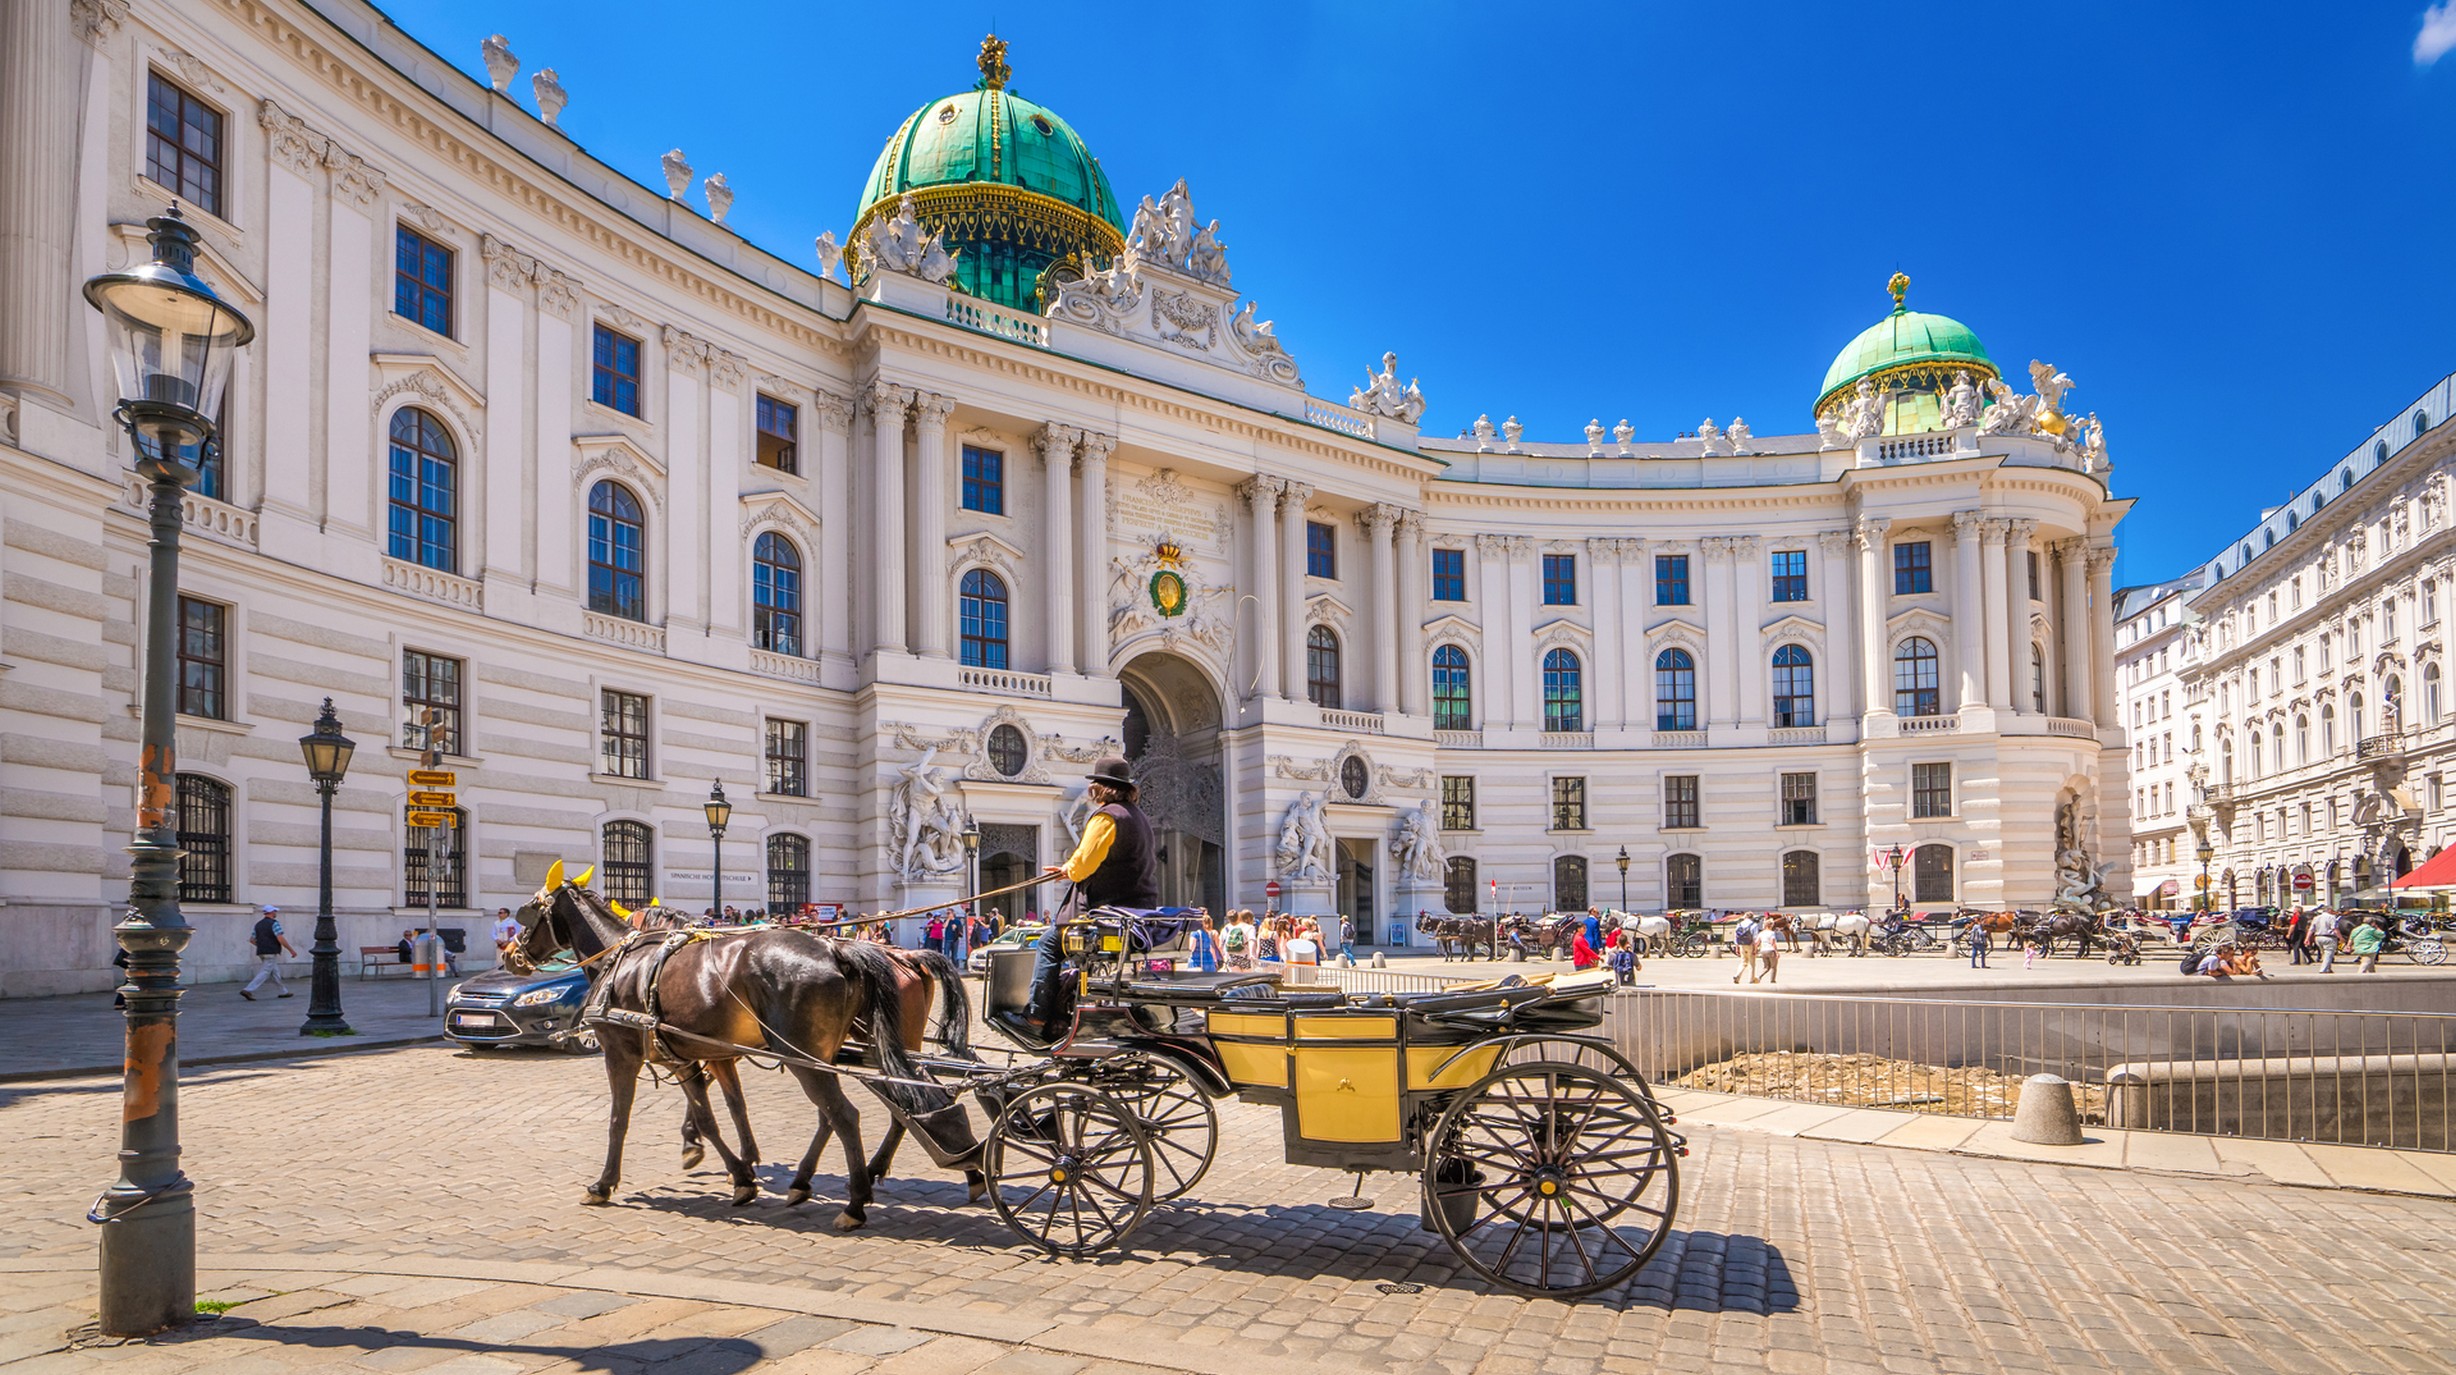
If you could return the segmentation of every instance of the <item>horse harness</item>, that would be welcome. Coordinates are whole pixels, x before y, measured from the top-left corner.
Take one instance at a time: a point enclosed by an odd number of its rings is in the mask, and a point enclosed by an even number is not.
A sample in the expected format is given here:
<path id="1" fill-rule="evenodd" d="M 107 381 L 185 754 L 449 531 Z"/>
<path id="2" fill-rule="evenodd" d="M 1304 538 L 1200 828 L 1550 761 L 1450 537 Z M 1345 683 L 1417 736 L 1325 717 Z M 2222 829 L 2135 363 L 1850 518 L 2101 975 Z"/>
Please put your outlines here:
<path id="1" fill-rule="evenodd" d="M 676 1054 L 666 1043 L 659 989 L 663 967 L 676 951 L 692 943 L 713 939 L 715 933 L 701 927 L 666 932 L 650 953 L 650 962 L 644 973 L 644 1010 L 613 1008 L 614 973 L 628 956 L 647 945 L 648 938 L 658 933 L 637 929 L 628 932 L 613 952 L 604 975 L 596 980 L 581 1014 L 584 1024 L 618 1026 L 646 1033 L 649 1062 L 669 1066 L 683 1064 L 693 1058 Z"/>

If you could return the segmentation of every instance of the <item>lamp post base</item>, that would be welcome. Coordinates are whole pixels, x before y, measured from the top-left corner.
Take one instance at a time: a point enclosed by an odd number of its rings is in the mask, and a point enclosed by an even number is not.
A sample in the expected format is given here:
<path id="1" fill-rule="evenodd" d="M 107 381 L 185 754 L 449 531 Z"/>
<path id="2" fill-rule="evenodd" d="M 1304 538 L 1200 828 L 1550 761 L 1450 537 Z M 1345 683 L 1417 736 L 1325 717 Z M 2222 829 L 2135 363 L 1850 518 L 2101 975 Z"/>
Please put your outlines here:
<path id="1" fill-rule="evenodd" d="M 100 1253 L 99 1329 L 106 1335 L 125 1337 L 145 1336 L 189 1323 L 196 1317 L 195 1215 L 192 1184 L 183 1178 L 172 1188 L 150 1195 L 128 1195 L 121 1206 L 107 1193 L 96 1215 L 103 1217 Z"/>

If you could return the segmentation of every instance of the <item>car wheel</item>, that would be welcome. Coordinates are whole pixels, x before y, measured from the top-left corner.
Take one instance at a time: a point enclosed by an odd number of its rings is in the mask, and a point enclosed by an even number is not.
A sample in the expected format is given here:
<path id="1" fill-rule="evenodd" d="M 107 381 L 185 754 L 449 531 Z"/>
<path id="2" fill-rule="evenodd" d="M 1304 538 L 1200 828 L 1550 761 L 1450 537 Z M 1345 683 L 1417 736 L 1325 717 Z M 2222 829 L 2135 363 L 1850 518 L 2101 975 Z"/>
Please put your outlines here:
<path id="1" fill-rule="evenodd" d="M 561 1049 L 567 1053 L 577 1055 L 585 1055 L 597 1053 L 600 1047 L 594 1032 L 582 1032 L 563 1039 L 559 1044 Z"/>

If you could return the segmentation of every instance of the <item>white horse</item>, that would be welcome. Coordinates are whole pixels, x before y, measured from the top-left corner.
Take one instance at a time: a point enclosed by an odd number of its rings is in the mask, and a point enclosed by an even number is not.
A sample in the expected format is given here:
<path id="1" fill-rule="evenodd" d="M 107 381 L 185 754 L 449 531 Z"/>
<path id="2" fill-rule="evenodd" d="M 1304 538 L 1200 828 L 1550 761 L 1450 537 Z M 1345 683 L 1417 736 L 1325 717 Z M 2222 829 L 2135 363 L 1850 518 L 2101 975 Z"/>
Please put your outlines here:
<path id="1" fill-rule="evenodd" d="M 1669 918 L 1662 916 L 1623 916 L 1622 930 L 1634 933 L 1649 954 L 1668 953 L 1670 938 L 1675 926 Z"/>
<path id="2" fill-rule="evenodd" d="M 1853 955 L 1866 954 L 1868 936 L 1872 930 L 1872 921 L 1862 913 L 1846 913 L 1818 912 L 1796 918 L 1795 927 L 1809 936 L 1812 942 L 1812 953 L 1824 953 L 1836 939 L 1849 942 Z"/>

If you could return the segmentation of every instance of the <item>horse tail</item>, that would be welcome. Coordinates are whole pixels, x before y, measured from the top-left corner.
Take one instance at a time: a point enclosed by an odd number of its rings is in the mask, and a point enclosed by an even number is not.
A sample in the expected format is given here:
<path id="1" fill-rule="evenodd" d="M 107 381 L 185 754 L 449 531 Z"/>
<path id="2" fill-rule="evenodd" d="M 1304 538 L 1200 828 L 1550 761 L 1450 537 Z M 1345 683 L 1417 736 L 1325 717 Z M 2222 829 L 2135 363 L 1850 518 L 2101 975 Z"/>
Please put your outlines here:
<path id="1" fill-rule="evenodd" d="M 919 962 L 937 984 L 940 1004 L 942 1046 L 952 1056 L 963 1059 L 978 1059 L 970 1040 L 971 1006 L 964 979 L 950 957 L 938 951 L 922 951 Z"/>
<path id="2" fill-rule="evenodd" d="M 836 962 L 866 1004 L 869 1024 L 868 1046 L 876 1068 L 895 1081 L 926 1081 L 927 1077 L 906 1050 L 897 953 L 875 942 L 835 941 Z M 907 1111 L 926 1112 L 953 1101 L 945 1091 L 923 1082 L 872 1082 L 876 1090 Z"/>

